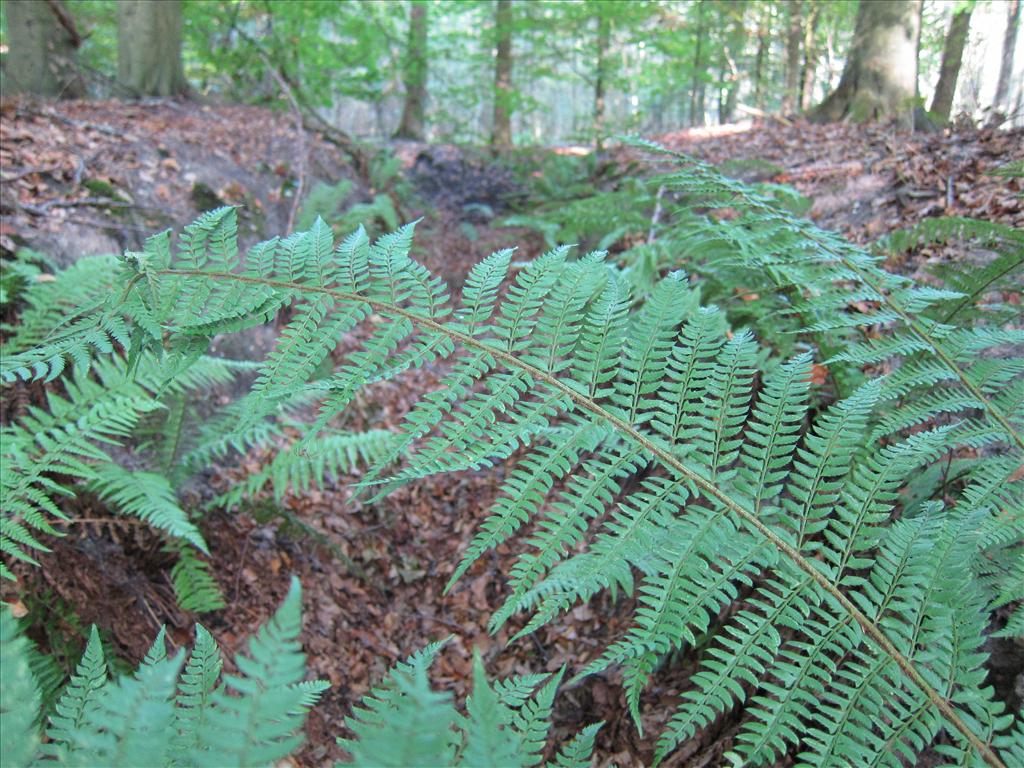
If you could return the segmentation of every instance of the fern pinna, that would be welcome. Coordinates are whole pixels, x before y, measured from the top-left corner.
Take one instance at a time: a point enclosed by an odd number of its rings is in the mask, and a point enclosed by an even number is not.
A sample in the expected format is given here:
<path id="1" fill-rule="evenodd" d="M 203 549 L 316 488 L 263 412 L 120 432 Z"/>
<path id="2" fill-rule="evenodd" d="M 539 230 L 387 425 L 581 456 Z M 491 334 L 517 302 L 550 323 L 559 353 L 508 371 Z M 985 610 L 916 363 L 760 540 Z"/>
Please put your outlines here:
<path id="1" fill-rule="evenodd" d="M 959 296 L 925 289 L 883 272 L 869 255 L 750 196 L 763 227 L 783 226 L 819 245 L 802 247 L 800 262 L 769 265 L 791 279 L 804 266 L 817 278 L 798 303 L 808 329 L 860 326 L 866 319 L 835 286 L 855 282 L 873 306 L 871 323 L 900 323 L 894 342 L 870 341 L 870 356 L 921 355 L 921 365 L 965 394 L 956 408 L 923 406 L 919 419 L 882 426 L 895 398 L 888 379 L 870 379 L 822 411 L 813 410 L 810 353 L 762 370 L 760 349 L 750 332 L 730 330 L 721 310 L 701 306 L 698 287 L 681 272 L 667 274 L 637 309 L 621 272 L 596 253 L 573 259 L 560 247 L 525 265 L 507 285 L 511 252 L 497 252 L 473 268 L 456 303 L 445 283 L 411 258 L 412 224 L 371 243 L 361 229 L 336 245 L 326 224 L 256 246 L 239 259 L 232 208 L 210 212 L 188 228 L 177 251 L 165 232 L 125 258 L 120 285 L 80 332 L 85 353 L 104 348 L 89 338 L 116 326 L 130 355 L 202 352 L 211 337 L 262 323 L 288 305 L 290 319 L 239 412 L 262 415 L 304 387 L 323 399 L 317 419 L 294 450 L 309 445 L 364 385 L 442 359 L 450 364 L 440 386 L 411 409 L 401 434 L 359 488 L 370 496 L 432 474 L 488 466 L 521 454 L 453 579 L 478 557 L 532 524 L 510 576 L 510 596 L 491 624 L 494 630 L 519 611 L 529 614 L 523 635 L 608 587 L 638 596 L 634 626 L 583 671 L 620 667 L 632 711 L 659 661 L 672 650 L 706 646 L 700 667 L 657 747 L 658 760 L 726 710 L 746 708 L 734 747 L 737 761 L 768 765 L 790 752 L 805 766 L 896 764 L 930 747 L 955 764 L 1016 765 L 1024 754 L 1021 726 L 984 683 L 984 641 L 991 609 L 1021 599 L 1020 404 L 1009 396 L 1021 383 L 998 364 L 997 388 L 975 377 L 985 349 L 1020 337 L 1002 329 L 965 330 L 933 323 L 924 311 Z M 905 504 L 901 489 L 964 444 L 990 454 L 973 468 L 953 506 L 925 495 Z M 47 376 L 60 369 L 72 339 L 9 361 L 5 376 Z M 308 380 L 343 334 L 364 327 L 362 346 L 328 379 Z M 753 194 L 698 168 L 694 185 Z M 931 427 L 933 415 L 952 412 L 965 418 Z M 724 611 L 744 590 L 736 612 Z"/>

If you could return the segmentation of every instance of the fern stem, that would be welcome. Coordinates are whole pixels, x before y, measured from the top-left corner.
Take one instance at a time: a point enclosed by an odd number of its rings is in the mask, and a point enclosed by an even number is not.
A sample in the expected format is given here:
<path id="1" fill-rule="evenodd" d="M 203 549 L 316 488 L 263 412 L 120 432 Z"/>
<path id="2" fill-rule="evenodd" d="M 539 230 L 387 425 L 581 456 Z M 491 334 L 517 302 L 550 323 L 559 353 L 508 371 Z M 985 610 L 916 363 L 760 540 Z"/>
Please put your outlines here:
<path id="1" fill-rule="evenodd" d="M 444 334 L 468 348 L 486 353 L 513 369 L 522 371 L 562 393 L 580 408 L 607 422 L 657 457 L 662 464 L 678 473 L 734 513 L 759 533 L 829 594 L 930 701 L 992 768 L 1007 768 L 993 748 L 975 734 L 949 701 L 930 685 L 912 663 L 895 645 L 836 585 L 796 548 L 772 530 L 752 512 L 734 500 L 712 482 L 684 464 L 659 442 L 642 433 L 630 423 L 610 412 L 557 377 L 518 358 L 514 354 L 488 344 L 449 326 L 390 303 L 355 294 L 312 285 L 238 275 L 233 273 L 192 270 L 164 269 L 155 274 L 239 282 L 299 293 L 315 293 L 329 296 L 340 301 L 360 302 L 383 314 L 397 315 L 434 332 Z M 961 375 L 965 383 L 974 391 L 973 385 Z M 949 360 L 954 370 L 960 370 Z M 893 307 L 905 317 L 901 309 Z"/>

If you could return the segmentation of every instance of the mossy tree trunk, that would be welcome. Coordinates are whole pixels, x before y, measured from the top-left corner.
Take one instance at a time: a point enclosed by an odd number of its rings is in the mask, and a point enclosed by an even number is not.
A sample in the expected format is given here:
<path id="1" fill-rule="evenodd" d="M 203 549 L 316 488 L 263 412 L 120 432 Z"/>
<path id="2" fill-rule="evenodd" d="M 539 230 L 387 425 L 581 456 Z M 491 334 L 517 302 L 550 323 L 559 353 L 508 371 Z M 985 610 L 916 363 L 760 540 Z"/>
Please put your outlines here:
<path id="1" fill-rule="evenodd" d="M 510 149 L 512 145 L 511 121 L 512 99 L 512 0 L 498 0 L 495 13 L 496 46 L 494 92 L 493 121 L 491 140 L 491 145 L 495 150 L 504 151 Z"/>
<path id="2" fill-rule="evenodd" d="M 972 6 L 967 6 L 954 14 L 945 40 L 939 78 L 933 98 L 930 110 L 939 121 L 944 123 L 949 121 L 964 49 L 969 35 L 969 29 Z"/>
<path id="3" fill-rule="evenodd" d="M 59 0 L 8 0 L 5 4 L 10 49 L 5 66 L 6 84 L 10 93 L 25 93 L 50 97 L 75 98 L 84 96 L 84 85 L 75 65 L 75 56 L 81 40 L 67 7 Z"/>
<path id="4" fill-rule="evenodd" d="M 405 88 L 405 101 L 399 126 L 395 134 L 395 138 L 423 141 L 424 137 L 424 120 L 426 96 L 427 68 L 427 50 L 428 28 L 427 3 L 421 0 L 411 3 L 406 54 L 404 65 L 403 80 Z"/>
<path id="5" fill-rule="evenodd" d="M 890 0 L 878 1 L 862 0 L 859 7 L 851 49 L 838 87 L 811 115 L 819 121 L 850 120 L 856 122 L 891 119 L 908 129 L 913 127 L 917 72 L 917 46 L 919 34 L 921 0 Z"/>
<path id="6" fill-rule="evenodd" d="M 185 95 L 189 92 L 182 65 L 182 17 L 180 0 L 119 0 L 117 7 L 118 35 L 118 81 L 129 90 L 139 95 L 164 97 Z"/>

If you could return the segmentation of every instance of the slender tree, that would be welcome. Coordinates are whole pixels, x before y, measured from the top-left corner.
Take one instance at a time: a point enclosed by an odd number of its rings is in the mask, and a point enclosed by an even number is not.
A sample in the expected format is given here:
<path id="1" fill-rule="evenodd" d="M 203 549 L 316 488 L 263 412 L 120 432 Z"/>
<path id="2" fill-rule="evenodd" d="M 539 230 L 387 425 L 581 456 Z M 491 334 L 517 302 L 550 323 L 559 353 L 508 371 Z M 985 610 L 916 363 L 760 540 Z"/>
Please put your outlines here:
<path id="1" fill-rule="evenodd" d="M 734 119 L 738 98 L 741 75 L 741 57 L 747 40 L 746 17 L 748 3 L 744 0 L 738 0 L 728 4 L 725 8 L 731 20 L 724 53 L 727 68 L 725 78 L 725 95 L 720 113 L 720 123 L 730 122 Z"/>
<path id="2" fill-rule="evenodd" d="M 934 117 L 943 123 L 949 121 L 964 49 L 968 38 L 972 5 L 966 5 L 954 13 L 945 39 L 938 83 L 937 83 L 930 110 Z"/>
<path id="3" fill-rule="evenodd" d="M 1009 112 L 1011 107 L 1010 88 L 1014 65 L 1014 54 L 1019 26 L 1021 11 L 1021 0 L 1010 0 L 1007 4 L 1007 27 L 1004 35 L 1000 71 L 994 101 L 994 107 L 1004 112 Z"/>
<path id="4" fill-rule="evenodd" d="M 496 49 L 495 62 L 493 121 L 491 145 L 495 150 L 504 151 L 512 147 L 511 117 L 512 105 L 512 10 L 512 0 L 497 0 L 495 15 Z"/>
<path id="5" fill-rule="evenodd" d="M 596 73 L 594 92 L 594 121 L 595 145 L 598 152 L 602 149 L 605 132 L 605 103 L 608 73 L 608 54 L 611 38 L 611 22 L 605 6 L 597 4 Z"/>
<path id="6" fill-rule="evenodd" d="M 876 119 L 894 119 L 905 128 L 912 128 L 917 75 L 917 43 L 919 31 L 919 13 L 922 0 L 888 0 L 876 2 L 864 0 L 859 5 L 853 41 L 839 85 L 817 109 L 813 116 L 822 122 L 849 119 L 860 122 Z"/>
<path id="7" fill-rule="evenodd" d="M 763 109 L 765 103 L 764 72 L 767 55 L 771 43 L 772 23 L 772 10 L 770 4 L 764 2 L 760 7 L 757 35 L 758 41 L 754 66 L 754 96 L 755 104 L 758 109 Z"/>
<path id="8" fill-rule="evenodd" d="M 697 23 L 695 33 L 695 44 L 693 62 L 693 73 L 691 87 L 690 114 L 690 125 L 705 125 L 705 89 L 704 78 L 706 66 L 703 55 L 703 43 L 706 35 L 705 6 L 704 0 L 698 0 L 697 7 Z"/>
<path id="9" fill-rule="evenodd" d="M 791 113 L 796 111 L 799 102 L 800 84 L 800 56 L 803 33 L 802 22 L 802 0 L 792 0 L 787 4 L 788 18 L 787 16 L 785 91 L 782 106 L 783 113 Z"/>
<path id="10" fill-rule="evenodd" d="M 801 69 L 798 106 L 800 110 L 804 111 L 809 108 L 818 60 L 819 51 L 817 43 L 817 35 L 819 23 L 821 16 L 821 4 L 814 0 L 810 0 L 804 20 L 803 57 Z"/>
<path id="11" fill-rule="evenodd" d="M 403 110 L 399 126 L 395 134 L 395 138 L 423 141 L 424 135 L 424 119 L 426 95 L 427 69 L 427 48 L 428 26 L 427 3 L 422 0 L 412 0 L 410 8 L 407 46 L 403 70 L 403 80 L 405 88 L 405 97 Z"/>
<path id="12" fill-rule="evenodd" d="M 10 49 L 5 66 L 7 85 L 11 93 L 26 93 L 51 97 L 75 98 L 84 95 L 84 86 L 75 65 L 76 52 L 82 39 L 66 6 L 59 0 L 8 0 L 5 4 Z"/>
<path id="13" fill-rule="evenodd" d="M 167 97 L 187 94 L 188 88 L 182 65 L 182 17 L 180 0 L 119 0 L 117 5 L 118 37 L 118 80 L 123 86 L 140 95 Z"/>

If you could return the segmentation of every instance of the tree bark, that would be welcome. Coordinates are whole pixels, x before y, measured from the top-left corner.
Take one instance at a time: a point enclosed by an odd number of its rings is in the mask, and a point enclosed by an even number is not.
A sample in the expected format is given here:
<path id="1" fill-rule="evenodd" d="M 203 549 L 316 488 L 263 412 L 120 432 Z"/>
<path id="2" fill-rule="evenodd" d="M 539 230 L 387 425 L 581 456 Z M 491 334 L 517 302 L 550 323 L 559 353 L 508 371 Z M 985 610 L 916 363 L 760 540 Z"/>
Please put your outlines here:
<path id="1" fill-rule="evenodd" d="M 494 92 L 493 123 L 491 139 L 491 147 L 502 152 L 512 147 L 511 121 L 512 93 L 512 0 L 498 0 L 495 13 L 496 46 Z"/>
<path id="2" fill-rule="evenodd" d="M 964 49 L 969 35 L 969 28 L 972 8 L 968 6 L 954 14 L 945 40 L 939 76 L 930 110 L 934 117 L 942 123 L 949 121 Z"/>
<path id="3" fill-rule="evenodd" d="M 800 82 L 800 51 L 802 39 L 802 0 L 792 0 L 787 4 L 788 12 L 786 47 L 786 75 L 785 92 L 782 104 L 782 112 L 787 115 L 796 111 L 799 100 Z"/>
<path id="4" fill-rule="evenodd" d="M 1004 35 L 1000 71 L 993 105 L 995 109 L 1005 112 L 1010 111 L 1011 106 L 1010 91 L 1010 84 L 1013 74 L 1014 56 L 1021 12 L 1021 0 L 1010 0 L 1007 6 L 1007 28 Z"/>
<path id="5" fill-rule="evenodd" d="M 182 65 L 182 20 L 180 0 L 120 0 L 117 4 L 118 36 L 118 81 L 125 87 L 139 95 L 164 97 L 185 95 L 189 92 Z"/>
<path id="6" fill-rule="evenodd" d="M 919 12 L 922 0 L 888 0 L 876 2 L 861 0 L 851 50 L 838 87 L 815 111 L 813 118 L 822 121 L 850 120 L 854 122 L 894 119 L 900 127 L 913 128 L 917 65 L 916 49 L 919 31 Z"/>
<path id="7" fill-rule="evenodd" d="M 597 47 L 596 76 L 594 94 L 594 120 L 595 146 L 598 152 L 603 148 L 603 140 L 605 132 L 605 107 L 607 71 L 607 52 L 610 46 L 611 30 L 611 22 L 605 10 L 598 6 L 597 13 Z"/>
<path id="8" fill-rule="evenodd" d="M 424 137 L 424 119 L 426 95 L 427 69 L 427 2 L 413 0 L 410 8 L 408 38 L 403 78 L 405 89 L 405 101 L 399 126 L 395 134 L 395 138 L 422 141 Z"/>
<path id="9" fill-rule="evenodd" d="M 7 85 L 11 93 L 25 93 L 48 97 L 77 98 L 84 95 L 84 85 L 75 65 L 75 56 L 81 40 L 70 14 L 60 0 L 7 0 L 6 7 L 10 49 L 5 66 Z"/>

